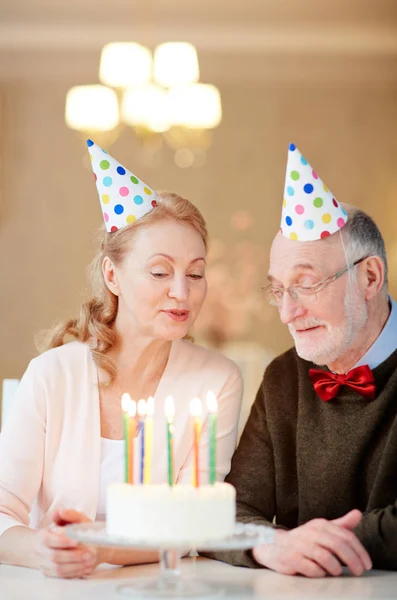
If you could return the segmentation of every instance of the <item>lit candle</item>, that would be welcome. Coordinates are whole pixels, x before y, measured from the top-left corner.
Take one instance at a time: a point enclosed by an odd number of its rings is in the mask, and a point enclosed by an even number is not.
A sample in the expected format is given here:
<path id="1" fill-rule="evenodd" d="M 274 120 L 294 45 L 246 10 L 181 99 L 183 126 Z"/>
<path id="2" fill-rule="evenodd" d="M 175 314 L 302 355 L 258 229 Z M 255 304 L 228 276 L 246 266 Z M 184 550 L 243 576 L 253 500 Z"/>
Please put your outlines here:
<path id="1" fill-rule="evenodd" d="M 128 483 L 134 484 L 134 441 L 136 434 L 136 415 L 137 407 L 136 402 L 130 399 L 128 411 L 129 416 L 128 421 L 128 463 L 129 467 L 128 478 Z"/>
<path id="2" fill-rule="evenodd" d="M 165 403 L 165 413 L 167 421 L 167 444 L 168 466 L 168 482 L 169 486 L 173 486 L 173 438 L 174 418 L 175 410 L 174 401 L 172 396 L 167 396 Z"/>
<path id="3" fill-rule="evenodd" d="M 121 402 L 123 414 L 123 426 L 124 448 L 124 479 L 125 483 L 129 483 L 129 471 L 130 473 L 129 464 L 129 452 L 128 425 L 129 419 L 128 410 L 132 401 L 130 396 L 128 393 L 124 393 L 121 398 Z"/>
<path id="4" fill-rule="evenodd" d="M 151 479 L 152 461 L 153 432 L 154 397 L 149 397 L 146 404 L 146 417 L 144 425 L 145 431 L 144 438 L 145 442 L 144 457 L 145 455 L 144 468 L 144 484 L 150 484 Z"/>
<path id="5" fill-rule="evenodd" d="M 193 419 L 193 434 L 194 438 L 193 449 L 193 473 L 192 482 L 193 486 L 197 488 L 200 484 L 199 477 L 200 468 L 199 453 L 199 447 L 201 430 L 201 426 L 202 404 L 200 399 L 196 397 L 191 401 L 190 408 L 190 412 Z"/>
<path id="6" fill-rule="evenodd" d="M 208 391 L 207 396 L 207 407 L 209 414 L 209 481 L 211 485 L 214 485 L 216 480 L 216 439 L 217 417 L 218 406 L 217 399 L 215 395 L 212 391 Z"/>
<path id="7" fill-rule="evenodd" d="M 144 472 L 145 450 L 145 429 L 144 425 L 146 413 L 146 401 L 142 399 L 139 400 L 137 409 L 138 415 L 139 429 L 141 436 L 140 444 L 139 478 L 138 480 L 140 484 L 143 484 L 144 478 Z"/>

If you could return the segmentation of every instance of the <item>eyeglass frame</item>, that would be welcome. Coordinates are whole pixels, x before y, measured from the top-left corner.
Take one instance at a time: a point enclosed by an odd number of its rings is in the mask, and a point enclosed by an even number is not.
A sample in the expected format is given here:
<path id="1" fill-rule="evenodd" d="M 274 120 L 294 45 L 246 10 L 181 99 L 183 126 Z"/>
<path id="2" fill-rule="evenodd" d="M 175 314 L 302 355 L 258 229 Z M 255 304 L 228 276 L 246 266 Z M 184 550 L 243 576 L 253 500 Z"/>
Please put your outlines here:
<path id="1" fill-rule="evenodd" d="M 299 294 L 295 299 L 291 292 L 291 288 L 302 287 L 312 292 L 316 295 L 317 293 L 325 288 L 331 283 L 335 281 L 348 271 L 370 257 L 367 255 L 344 267 L 332 275 L 329 276 L 311 286 L 303 286 L 299 284 L 294 284 L 285 288 L 277 287 L 270 284 L 261 288 L 270 305 L 275 306 L 280 306 L 286 291 L 290 296 L 294 302 L 299 302 Z M 267 294 L 271 288 L 275 288 L 283 293 L 280 304 L 275 301 L 273 303 L 267 296 Z"/>

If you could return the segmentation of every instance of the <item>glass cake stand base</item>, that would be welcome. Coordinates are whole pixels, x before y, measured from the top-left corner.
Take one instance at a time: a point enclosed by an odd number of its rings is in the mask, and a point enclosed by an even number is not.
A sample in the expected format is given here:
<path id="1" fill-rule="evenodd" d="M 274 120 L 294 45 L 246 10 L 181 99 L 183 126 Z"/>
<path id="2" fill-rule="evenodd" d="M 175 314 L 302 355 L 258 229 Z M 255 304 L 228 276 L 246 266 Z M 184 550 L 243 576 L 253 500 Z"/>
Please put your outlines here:
<path id="1" fill-rule="evenodd" d="M 171 540 L 166 543 L 162 540 L 152 541 L 137 539 L 130 539 L 123 536 L 112 536 L 107 533 L 105 523 L 82 523 L 65 526 L 65 532 L 69 537 L 82 543 L 94 546 L 148 550 L 155 550 L 159 552 L 160 560 L 160 573 L 158 578 L 139 578 L 118 586 L 117 590 L 121 595 L 134 598 L 153 599 L 180 598 L 195 599 L 211 599 L 233 596 L 222 582 L 212 581 L 207 583 L 194 578 L 185 579 L 180 572 L 180 559 L 184 548 L 194 548 L 198 550 L 220 550 L 249 549 L 261 544 L 274 543 L 275 530 L 270 527 L 259 525 L 237 523 L 232 536 L 218 540 L 181 540 L 177 542 Z"/>
<path id="2" fill-rule="evenodd" d="M 120 595 L 127 596 L 131 598 L 151 600 L 149 599 L 181 598 L 203 600 L 209 600 L 221 598 L 225 595 L 223 589 L 217 590 L 212 586 L 196 581 L 189 582 L 189 581 L 178 580 L 174 585 L 161 579 L 133 584 L 126 584 L 117 587 L 117 591 Z"/>
<path id="3" fill-rule="evenodd" d="M 183 578 L 180 573 L 180 556 L 179 551 L 171 549 L 160 550 L 160 577 L 156 578 L 138 580 L 134 582 L 121 585 L 117 587 L 117 591 L 122 595 L 134 598 L 173 598 L 204 599 L 221 598 L 224 594 L 223 588 L 218 588 L 213 584 L 204 583 L 194 579 L 188 580 Z"/>

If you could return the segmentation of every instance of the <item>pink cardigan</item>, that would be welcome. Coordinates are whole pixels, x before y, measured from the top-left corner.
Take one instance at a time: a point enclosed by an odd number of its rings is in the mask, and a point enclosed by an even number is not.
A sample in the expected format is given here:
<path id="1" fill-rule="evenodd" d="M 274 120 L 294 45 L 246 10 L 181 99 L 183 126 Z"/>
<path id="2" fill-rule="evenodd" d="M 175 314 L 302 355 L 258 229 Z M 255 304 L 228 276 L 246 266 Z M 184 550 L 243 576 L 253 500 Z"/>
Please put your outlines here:
<path id="1" fill-rule="evenodd" d="M 51 515 L 56 508 L 72 508 L 84 513 L 94 521 L 96 515 L 99 492 L 100 454 L 100 419 L 97 371 L 87 344 L 72 342 L 41 355 L 31 361 L 21 381 L 0 437 L 0 535 L 14 525 L 45 527 L 51 523 Z M 218 352 L 201 347 L 184 340 L 173 342 L 168 362 L 155 396 L 153 467 L 152 482 L 157 483 L 166 481 L 166 447 L 164 413 L 163 407 L 166 396 L 172 394 L 175 402 L 175 480 L 190 482 L 190 471 L 192 440 L 189 410 L 189 401 L 197 395 L 205 402 L 206 393 L 210 388 L 217 395 L 219 405 L 217 439 L 217 478 L 222 481 L 230 469 L 230 460 L 236 444 L 238 420 L 242 395 L 242 378 L 239 368 L 231 361 Z M 207 480 L 208 446 L 206 420 L 204 423 L 201 448 L 202 481 Z"/>

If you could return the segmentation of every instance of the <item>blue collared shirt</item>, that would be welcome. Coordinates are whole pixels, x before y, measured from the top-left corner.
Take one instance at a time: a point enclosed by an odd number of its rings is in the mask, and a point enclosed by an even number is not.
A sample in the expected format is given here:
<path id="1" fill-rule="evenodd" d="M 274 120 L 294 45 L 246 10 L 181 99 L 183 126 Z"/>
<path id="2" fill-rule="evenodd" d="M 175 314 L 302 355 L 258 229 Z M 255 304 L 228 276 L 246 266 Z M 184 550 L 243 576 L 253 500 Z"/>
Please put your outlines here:
<path id="1" fill-rule="evenodd" d="M 375 368 L 387 359 L 397 348 L 397 303 L 389 296 L 391 311 L 387 321 L 383 329 L 378 337 L 372 345 L 357 363 L 352 368 L 364 365 L 368 365 L 371 369 Z"/>

